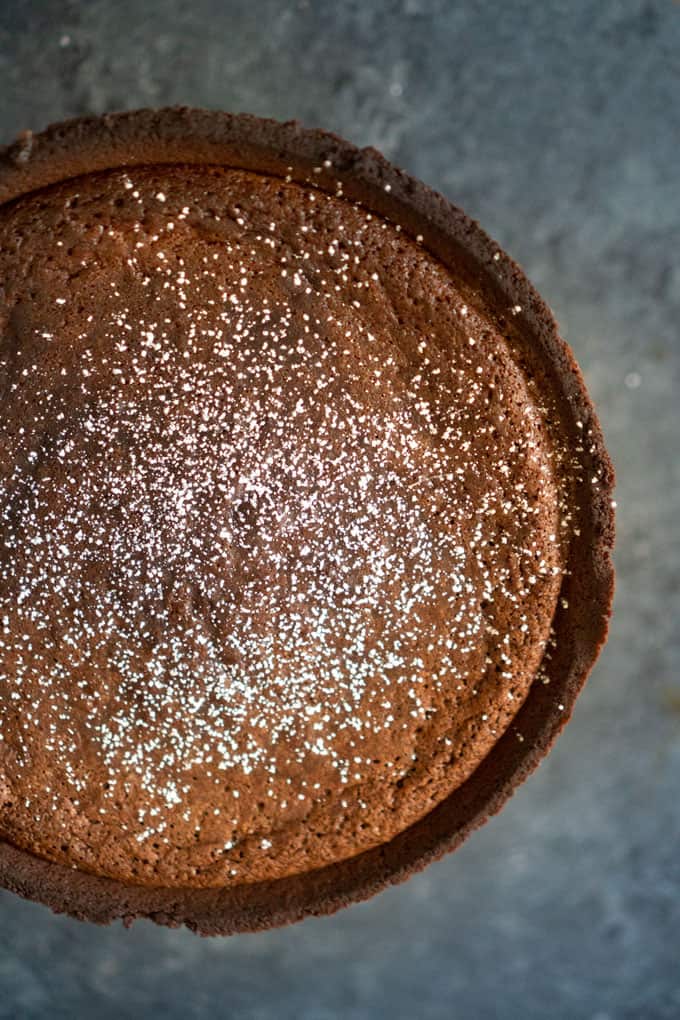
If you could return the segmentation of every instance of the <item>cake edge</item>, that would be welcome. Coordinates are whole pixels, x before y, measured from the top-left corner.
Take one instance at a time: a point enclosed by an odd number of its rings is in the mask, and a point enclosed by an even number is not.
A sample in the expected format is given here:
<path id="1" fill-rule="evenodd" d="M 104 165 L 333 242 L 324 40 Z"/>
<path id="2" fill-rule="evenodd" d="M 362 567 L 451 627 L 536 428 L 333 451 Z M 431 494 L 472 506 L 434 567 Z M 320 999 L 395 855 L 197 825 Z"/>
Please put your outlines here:
<path id="1" fill-rule="evenodd" d="M 54 911 L 101 924 L 145 918 L 173 927 L 183 925 L 203 935 L 255 931 L 291 923 L 309 915 L 328 914 L 401 881 L 457 847 L 502 806 L 547 753 L 571 716 L 576 699 L 607 638 L 614 584 L 611 551 L 614 543 L 613 468 L 580 370 L 550 310 L 517 265 L 472 219 L 434 190 L 390 164 L 376 149 L 357 147 L 328 132 L 262 118 L 183 107 L 170 107 L 78 118 L 53 125 L 38 134 L 25 132 L 0 152 L 0 202 L 5 203 L 58 182 L 95 171 L 152 164 L 212 163 L 280 176 L 333 193 L 339 179 L 346 197 L 399 224 L 445 264 L 453 251 L 463 253 L 473 273 L 495 294 L 497 307 L 520 305 L 522 320 L 538 341 L 558 384 L 566 424 L 579 425 L 589 440 L 588 469 L 598 486 L 589 485 L 581 546 L 587 551 L 564 581 L 572 610 L 555 614 L 556 646 L 549 666 L 550 686 L 534 682 L 516 720 L 469 779 L 424 818 L 387 843 L 321 869 L 281 879 L 229 888 L 171 889 L 134 886 L 53 863 L 0 841 L 0 886 L 50 907 Z"/>

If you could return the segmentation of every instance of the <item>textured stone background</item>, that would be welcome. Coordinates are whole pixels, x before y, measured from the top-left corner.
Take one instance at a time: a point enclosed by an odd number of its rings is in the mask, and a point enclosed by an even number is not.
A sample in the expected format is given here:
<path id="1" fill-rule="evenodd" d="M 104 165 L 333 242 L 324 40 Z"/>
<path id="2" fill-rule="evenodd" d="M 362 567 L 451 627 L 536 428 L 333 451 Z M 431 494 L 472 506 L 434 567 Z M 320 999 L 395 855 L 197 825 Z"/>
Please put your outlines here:
<path id="1" fill-rule="evenodd" d="M 86 927 L 0 893 L 0 1018 L 224 1017 L 245 1020 L 367 1020 L 380 1017 L 461 1020 L 660 1020 L 680 1017 L 680 675 L 678 670 L 680 458 L 678 373 L 680 357 L 680 5 L 670 0 L 648 2 L 383 0 L 344 3 L 94 0 L 87 2 L 3 0 L 0 10 L 0 135 L 8 142 L 17 131 L 83 112 L 182 102 L 304 120 L 376 147 L 469 210 L 525 267 L 553 307 L 586 373 L 619 475 L 618 595 L 611 639 L 568 729 L 550 758 L 497 819 L 473 837 L 459 853 L 371 902 L 336 916 L 259 936 L 207 941 L 140 923 L 130 931 Z"/>

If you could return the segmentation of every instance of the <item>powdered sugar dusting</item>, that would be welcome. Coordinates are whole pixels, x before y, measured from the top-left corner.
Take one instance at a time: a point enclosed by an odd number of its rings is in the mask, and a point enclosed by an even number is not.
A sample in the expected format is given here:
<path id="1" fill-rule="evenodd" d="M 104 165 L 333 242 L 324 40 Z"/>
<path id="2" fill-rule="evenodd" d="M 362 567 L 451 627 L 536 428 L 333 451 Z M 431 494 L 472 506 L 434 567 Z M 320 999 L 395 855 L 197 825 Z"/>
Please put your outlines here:
<path id="1" fill-rule="evenodd" d="M 524 430 L 500 457 L 493 452 L 506 418 L 492 346 L 475 328 L 473 311 L 463 304 L 458 312 L 468 339 L 454 352 L 441 350 L 424 331 L 410 360 L 362 316 L 364 296 L 382 285 L 378 271 L 362 264 L 360 239 L 340 235 L 320 252 L 314 240 L 313 212 L 295 236 L 295 254 L 278 250 L 276 221 L 257 233 L 239 208 L 230 235 L 186 264 L 178 238 L 193 213 L 192 203 L 131 177 L 121 177 L 120 194 L 163 217 L 141 231 L 126 256 L 127 288 L 117 281 L 77 334 L 78 360 L 59 370 L 64 390 L 42 383 L 37 364 L 16 350 L 1 362 L 14 400 L 30 380 L 32 417 L 16 434 L 11 421 L 0 424 L 7 473 L 0 484 L 3 555 L 0 585 L 0 726 L 20 703 L 24 721 L 15 730 L 15 769 L 29 763 L 32 720 L 48 721 L 42 738 L 73 804 L 90 791 L 82 745 L 108 776 L 99 810 L 105 816 L 122 793 L 141 788 L 146 801 L 130 828 L 137 842 L 166 839 L 171 818 L 192 819 L 195 773 L 225 789 L 212 808 L 227 858 L 240 836 L 241 793 L 253 775 L 284 815 L 290 802 L 312 800 L 333 775 L 335 794 L 365 781 L 375 772 L 371 747 L 377 736 L 396 747 L 400 732 L 428 723 L 442 691 L 473 699 L 482 664 L 499 663 L 504 703 L 512 702 L 516 668 L 508 635 L 493 634 L 488 606 L 513 607 L 519 635 L 528 630 L 534 592 L 560 574 L 559 531 L 570 527 L 568 506 L 549 537 L 525 478 L 528 470 L 553 486 L 553 468 L 542 437 L 543 412 L 529 400 L 523 410 Z M 73 314 L 68 287 L 54 299 L 58 315 Z M 59 345 L 59 329 L 40 328 L 45 350 Z M 387 774 L 406 775 L 411 762 L 387 761 Z M 272 291 L 261 265 L 276 266 L 278 282 Z M 270 831 L 257 839 L 262 851 L 273 847 Z M 507 534 L 521 538 L 508 561 Z M 114 221 L 107 233 L 116 244 L 119 230 Z M 485 712 L 478 724 L 497 725 Z"/>

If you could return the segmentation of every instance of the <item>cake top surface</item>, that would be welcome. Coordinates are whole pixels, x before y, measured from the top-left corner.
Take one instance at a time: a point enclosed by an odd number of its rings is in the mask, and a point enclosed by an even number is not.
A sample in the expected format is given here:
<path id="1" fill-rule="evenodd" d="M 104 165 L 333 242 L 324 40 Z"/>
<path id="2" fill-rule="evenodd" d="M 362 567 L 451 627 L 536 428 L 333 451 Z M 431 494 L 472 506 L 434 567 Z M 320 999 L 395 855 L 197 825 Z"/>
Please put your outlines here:
<path id="1" fill-rule="evenodd" d="M 583 480 L 583 449 L 566 443 L 545 381 L 526 348 L 506 336 L 472 281 L 444 266 L 395 224 L 344 198 L 289 180 L 214 166 L 149 166 L 94 173 L 36 192 L 0 210 L 1 309 L 0 366 L 0 830 L 7 840 L 51 861 L 141 885 L 222 886 L 300 874 L 384 843 L 426 814 L 464 782 L 513 723 L 544 660 L 571 543 L 578 539 L 576 489 Z M 510 322 L 523 311 L 514 304 L 504 310 Z"/>

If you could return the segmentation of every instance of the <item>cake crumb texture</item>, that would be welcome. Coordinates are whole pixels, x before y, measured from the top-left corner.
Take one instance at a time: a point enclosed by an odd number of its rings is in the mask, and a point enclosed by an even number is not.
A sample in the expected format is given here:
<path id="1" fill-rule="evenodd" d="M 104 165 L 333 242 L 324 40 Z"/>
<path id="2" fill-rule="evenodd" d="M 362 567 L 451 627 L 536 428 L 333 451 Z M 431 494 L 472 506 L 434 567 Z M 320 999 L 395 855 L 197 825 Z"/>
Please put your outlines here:
<path id="1" fill-rule="evenodd" d="M 101 172 L 40 190 L 0 208 L 0 831 L 5 840 L 51 861 L 142 886 L 215 887 L 300 874 L 383 844 L 425 815 L 467 779 L 514 721 L 546 654 L 570 549 L 579 541 L 577 490 L 600 480 L 584 477 L 585 447 L 566 442 L 549 388 L 521 339 L 521 305 L 507 307 L 507 324 L 490 311 L 475 283 L 445 267 L 404 230 L 353 202 L 295 182 L 224 167 L 151 166 Z"/>

